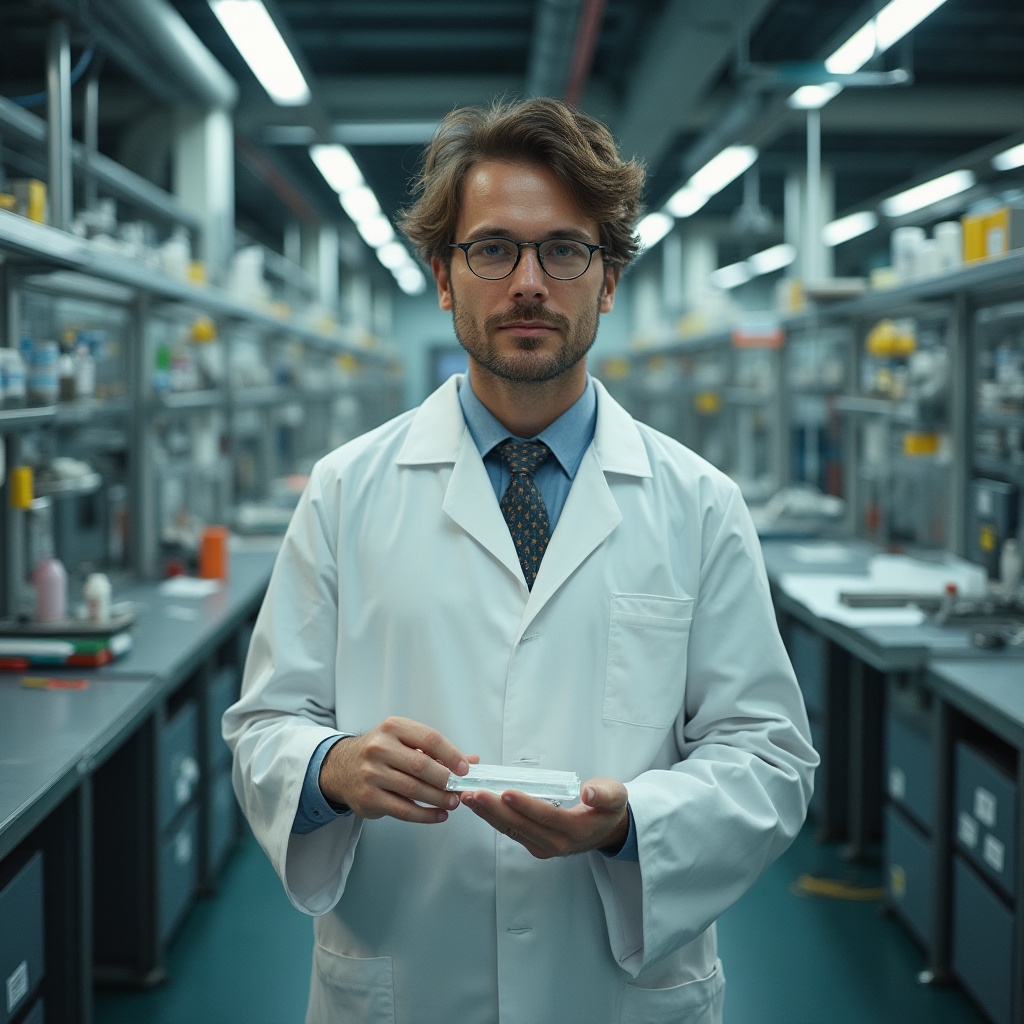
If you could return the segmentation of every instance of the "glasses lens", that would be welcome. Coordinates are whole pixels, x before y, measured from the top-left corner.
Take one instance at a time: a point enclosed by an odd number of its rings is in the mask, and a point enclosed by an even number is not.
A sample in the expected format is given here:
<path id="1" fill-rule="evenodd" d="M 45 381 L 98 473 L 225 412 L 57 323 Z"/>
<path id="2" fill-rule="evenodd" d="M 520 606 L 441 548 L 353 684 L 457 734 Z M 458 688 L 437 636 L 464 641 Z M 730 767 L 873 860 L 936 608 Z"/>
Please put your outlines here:
<path id="1" fill-rule="evenodd" d="M 467 258 L 471 271 L 482 278 L 496 280 L 507 276 L 515 265 L 518 254 L 518 247 L 514 242 L 501 238 L 487 238 L 474 243 L 467 249 Z"/>
<path id="2" fill-rule="evenodd" d="M 567 280 L 581 276 L 588 268 L 591 261 L 591 253 L 587 246 L 577 241 L 569 239 L 552 239 L 544 242 L 539 246 L 539 255 L 545 270 L 553 278 Z"/>

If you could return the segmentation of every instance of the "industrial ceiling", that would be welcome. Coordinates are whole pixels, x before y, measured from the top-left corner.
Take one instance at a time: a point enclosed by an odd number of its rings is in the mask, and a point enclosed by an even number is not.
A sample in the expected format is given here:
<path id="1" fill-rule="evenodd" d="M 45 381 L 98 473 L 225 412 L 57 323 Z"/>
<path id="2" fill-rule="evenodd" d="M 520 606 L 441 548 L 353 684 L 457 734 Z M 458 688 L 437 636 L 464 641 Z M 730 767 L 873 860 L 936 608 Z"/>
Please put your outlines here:
<path id="1" fill-rule="evenodd" d="M 308 157 L 312 142 L 337 141 L 347 145 L 387 215 L 406 204 L 422 148 L 439 117 L 456 105 L 487 103 L 496 96 L 566 96 L 610 125 L 624 152 L 639 156 L 648 165 L 647 207 L 657 210 L 700 164 L 731 142 L 759 147 L 757 202 L 769 217 L 737 217 L 745 193 L 742 178 L 717 195 L 697 216 L 719 222 L 726 254 L 781 235 L 784 178 L 807 160 L 805 114 L 785 104 L 795 85 L 884 4 L 859 0 L 375 0 L 265 0 L 311 86 L 312 100 L 304 106 L 280 107 L 271 102 L 213 15 L 208 0 L 171 0 L 170 5 L 237 85 L 238 224 L 273 243 L 289 220 L 315 217 L 345 219 L 335 196 Z M 880 81 L 905 76 L 907 84 L 849 86 L 821 111 L 821 161 L 835 176 L 835 212 L 842 213 L 1024 133 L 1024 5 L 1018 0 L 949 0 L 871 67 Z M 45 87 L 45 26 L 54 13 L 65 13 L 73 22 L 76 53 L 94 42 L 103 57 L 100 150 L 162 184 L 168 179 L 167 111 L 178 103 L 211 102 L 199 68 L 176 65 L 137 14 L 154 5 L 168 9 L 168 0 L 39 0 L 0 5 L 0 95 L 24 95 Z"/>

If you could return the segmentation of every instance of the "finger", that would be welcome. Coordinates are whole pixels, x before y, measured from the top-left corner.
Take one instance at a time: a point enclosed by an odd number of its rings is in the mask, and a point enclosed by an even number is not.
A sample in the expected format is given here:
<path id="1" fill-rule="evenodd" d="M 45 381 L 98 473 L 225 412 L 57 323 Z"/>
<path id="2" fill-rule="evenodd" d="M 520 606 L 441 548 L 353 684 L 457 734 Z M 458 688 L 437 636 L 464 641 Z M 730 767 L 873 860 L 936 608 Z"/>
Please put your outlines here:
<path id="1" fill-rule="evenodd" d="M 450 810 L 460 806 L 457 794 L 440 789 L 423 781 L 416 776 L 393 770 L 383 773 L 379 785 L 381 789 L 403 799 Z"/>
<path id="2" fill-rule="evenodd" d="M 469 761 L 461 751 L 437 730 L 409 719 L 394 718 L 388 721 L 395 733 L 404 745 L 425 755 L 457 775 L 463 775 L 468 772 Z"/>
<path id="3" fill-rule="evenodd" d="M 434 807 L 425 807 L 392 793 L 381 792 L 380 809 L 383 814 L 402 821 L 419 824 L 440 824 L 448 819 L 448 811 Z"/>
<path id="4" fill-rule="evenodd" d="M 586 781 L 581 787 L 580 801 L 592 809 L 613 812 L 621 811 L 628 801 L 628 792 L 623 784 L 615 780 L 604 778 L 597 778 Z"/>

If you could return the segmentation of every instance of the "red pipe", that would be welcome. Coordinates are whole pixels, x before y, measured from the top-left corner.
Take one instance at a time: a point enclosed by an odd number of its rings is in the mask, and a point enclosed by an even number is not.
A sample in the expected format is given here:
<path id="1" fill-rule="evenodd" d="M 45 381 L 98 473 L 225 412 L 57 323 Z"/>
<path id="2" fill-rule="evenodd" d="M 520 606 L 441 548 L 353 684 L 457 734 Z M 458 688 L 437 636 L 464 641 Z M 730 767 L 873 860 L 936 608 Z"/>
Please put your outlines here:
<path id="1" fill-rule="evenodd" d="M 597 45 L 606 0 L 585 0 L 585 6 L 580 21 L 573 52 L 569 76 L 563 99 L 568 105 L 577 105 L 581 98 L 590 72 Z"/>

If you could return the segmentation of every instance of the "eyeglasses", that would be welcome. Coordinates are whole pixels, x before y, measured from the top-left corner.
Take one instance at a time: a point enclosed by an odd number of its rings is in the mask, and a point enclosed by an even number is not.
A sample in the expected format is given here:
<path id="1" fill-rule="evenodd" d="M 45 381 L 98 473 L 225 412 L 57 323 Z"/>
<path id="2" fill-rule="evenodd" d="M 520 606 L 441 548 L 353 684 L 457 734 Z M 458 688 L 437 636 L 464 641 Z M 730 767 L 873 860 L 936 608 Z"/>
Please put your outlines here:
<path id="1" fill-rule="evenodd" d="M 468 266 L 474 275 L 486 280 L 501 280 L 511 275 L 520 262 L 524 245 L 535 247 L 542 270 L 554 280 L 567 281 L 581 277 L 589 269 L 594 253 L 605 248 L 601 245 L 590 244 L 578 240 L 557 238 L 538 242 L 518 242 L 502 237 L 490 237 L 471 242 L 453 243 L 449 247 L 462 249 L 465 253 Z"/>

